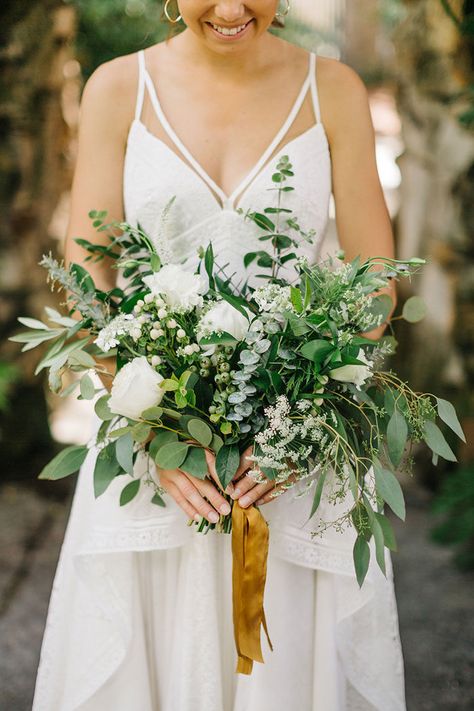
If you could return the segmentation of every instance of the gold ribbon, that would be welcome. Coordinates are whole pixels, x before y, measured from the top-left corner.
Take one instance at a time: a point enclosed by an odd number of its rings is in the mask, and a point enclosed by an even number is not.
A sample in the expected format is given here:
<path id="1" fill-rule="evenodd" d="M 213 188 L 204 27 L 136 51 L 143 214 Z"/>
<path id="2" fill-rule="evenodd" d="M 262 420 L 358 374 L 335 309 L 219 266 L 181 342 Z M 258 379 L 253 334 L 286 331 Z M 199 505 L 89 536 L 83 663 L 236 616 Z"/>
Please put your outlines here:
<path id="1" fill-rule="evenodd" d="M 269 537 L 268 524 L 258 509 L 254 505 L 244 510 L 236 500 L 232 509 L 232 546 L 233 564 L 232 568 L 234 637 L 238 656 L 236 672 L 249 675 L 252 671 L 254 661 L 263 662 L 260 638 L 260 627 L 263 626 L 271 651 L 273 647 L 268 634 L 263 604 L 264 592 L 266 578 Z"/>

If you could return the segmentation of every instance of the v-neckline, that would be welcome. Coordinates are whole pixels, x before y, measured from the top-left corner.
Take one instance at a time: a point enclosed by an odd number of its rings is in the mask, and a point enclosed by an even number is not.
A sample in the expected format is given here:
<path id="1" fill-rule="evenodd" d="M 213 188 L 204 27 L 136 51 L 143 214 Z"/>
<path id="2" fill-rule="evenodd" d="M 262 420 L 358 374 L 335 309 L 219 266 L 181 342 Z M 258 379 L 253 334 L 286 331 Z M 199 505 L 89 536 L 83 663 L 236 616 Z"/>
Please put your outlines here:
<path id="1" fill-rule="evenodd" d="M 187 160 L 194 170 L 221 201 L 223 210 L 231 208 L 235 209 L 236 198 L 242 195 L 265 165 L 287 132 L 293 121 L 296 117 L 303 103 L 311 83 L 311 73 L 314 69 L 315 55 L 311 51 L 308 61 L 308 71 L 298 94 L 282 126 L 254 165 L 229 195 L 216 183 L 183 143 L 172 127 L 162 109 L 154 83 L 146 67 L 143 54 L 143 62 L 144 80 L 149 93 L 153 108 L 163 128 L 171 140 Z M 318 122 L 305 131 L 302 135 L 319 124 Z M 149 134 L 156 137 L 142 124 Z M 179 159 L 179 154 L 174 152 Z"/>

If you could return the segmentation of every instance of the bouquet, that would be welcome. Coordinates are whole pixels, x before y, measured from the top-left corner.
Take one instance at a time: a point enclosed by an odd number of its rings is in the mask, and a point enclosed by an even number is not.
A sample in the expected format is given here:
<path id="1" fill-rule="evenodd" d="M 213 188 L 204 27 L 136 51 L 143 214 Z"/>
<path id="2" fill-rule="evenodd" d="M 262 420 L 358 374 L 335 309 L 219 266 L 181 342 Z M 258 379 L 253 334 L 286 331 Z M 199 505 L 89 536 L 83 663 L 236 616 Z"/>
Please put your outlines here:
<path id="1" fill-rule="evenodd" d="M 394 532 L 384 512 L 385 503 L 402 520 L 405 516 L 404 498 L 395 473 L 398 468 L 410 469 L 412 447 L 422 441 L 432 450 L 433 458 L 456 459 L 439 426 L 440 420 L 463 440 L 464 436 L 452 404 L 431 394 L 416 393 L 392 371 L 383 370 L 384 359 L 396 348 L 393 335 L 374 340 L 362 335 L 386 322 L 393 305 L 386 292 L 391 280 L 410 276 L 425 260 L 376 258 L 345 262 L 343 253 L 313 265 L 298 251 L 303 243 L 312 243 L 314 232 L 304 232 L 290 209 L 283 206 L 284 193 L 291 191 L 292 167 L 287 156 L 280 160 L 272 177 L 278 206 L 240 214 L 258 225 L 262 249 L 244 255 L 243 275 L 251 263 L 262 269 L 259 287 L 227 274 L 211 244 L 200 248 L 197 270 L 167 262 L 141 227 L 122 222 L 106 223 L 106 212 L 91 211 L 94 227 L 110 237 L 107 247 L 76 238 L 88 254 L 84 262 L 111 258 L 124 283 L 107 292 L 99 290 L 84 265 L 72 264 L 66 268 L 49 254 L 41 259 L 51 283 L 67 293 L 67 314 L 46 307 L 46 320 L 19 318 L 29 330 L 13 337 L 28 349 L 51 342 L 35 371 L 47 370 L 51 391 L 65 397 L 78 387 L 81 399 L 96 399 L 95 411 L 102 422 L 97 434 L 94 480 L 95 497 L 101 496 L 116 477 L 123 476 L 125 482 L 117 505 L 126 506 L 146 483 L 134 473 L 134 463 L 140 451 L 161 469 L 180 469 L 197 478 L 209 477 L 205 449 L 214 453 L 217 473 L 223 492 L 236 474 L 242 451 L 254 444 L 248 476 L 280 485 L 276 495 L 304 480 L 303 493 L 313 496 L 309 520 L 318 510 L 329 474 L 336 480 L 331 501 L 351 501 L 342 517 L 321 526 L 353 527 L 357 533 L 353 553 L 356 576 L 362 586 L 369 565 L 373 538 L 376 561 L 385 574 L 385 548 L 396 550 Z M 254 581 L 265 579 L 268 531 L 257 505 L 245 510 L 228 497 L 232 512 L 214 524 L 204 519 L 188 522 L 200 531 L 232 532 L 235 633 L 239 662 L 237 671 L 250 674 L 253 660 L 263 661 L 260 648 L 260 622 L 267 630 L 263 608 L 263 587 Z M 60 479 L 78 470 L 88 453 L 87 446 L 73 446 L 64 448 L 41 472 L 40 479 Z M 100 359 L 114 355 L 118 367 L 109 392 L 99 393 L 90 373 L 105 373 Z M 259 598 L 258 627 L 249 636 L 245 605 L 237 601 L 250 597 Z M 405 303 L 401 317 L 413 323 L 423 316 L 423 302 L 414 296 Z M 152 503 L 164 507 L 163 491 L 155 476 L 148 476 Z M 63 386 L 67 373 L 75 373 L 73 381 Z"/>

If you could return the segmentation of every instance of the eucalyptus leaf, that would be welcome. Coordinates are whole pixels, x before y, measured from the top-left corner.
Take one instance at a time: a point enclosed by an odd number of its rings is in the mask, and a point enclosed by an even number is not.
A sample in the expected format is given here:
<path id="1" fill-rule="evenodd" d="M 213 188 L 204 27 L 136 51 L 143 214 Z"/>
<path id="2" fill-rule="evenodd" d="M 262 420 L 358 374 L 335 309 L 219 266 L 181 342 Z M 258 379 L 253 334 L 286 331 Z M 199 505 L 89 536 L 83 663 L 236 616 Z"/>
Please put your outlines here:
<path id="1" fill-rule="evenodd" d="M 187 429 L 192 438 L 198 442 L 205 447 L 209 446 L 212 440 L 213 433 L 207 424 L 202 420 L 198 418 L 194 418 L 189 421 L 187 425 Z"/>
<path id="2" fill-rule="evenodd" d="M 163 414 L 163 408 L 156 406 L 144 410 L 141 414 L 141 417 L 146 420 L 156 421 L 160 420 Z"/>
<path id="3" fill-rule="evenodd" d="M 399 465 L 402 458 L 406 443 L 408 434 L 408 427 L 405 419 L 401 412 L 396 408 L 395 408 L 387 426 L 387 446 L 391 462 L 396 467 Z"/>
<path id="4" fill-rule="evenodd" d="M 216 455 L 224 444 L 224 442 L 222 438 L 218 435 L 217 434 L 213 434 L 212 440 L 210 446 L 211 449 Z"/>
<path id="5" fill-rule="evenodd" d="M 161 468 L 167 470 L 173 470 L 179 468 L 186 458 L 190 445 L 184 442 L 172 442 L 164 445 L 158 450 L 155 456 L 155 463 Z"/>
<path id="6" fill-rule="evenodd" d="M 402 489 L 395 475 L 389 470 L 382 466 L 379 460 L 374 460 L 374 466 L 375 482 L 378 495 L 385 501 L 392 510 L 400 519 L 405 520 L 406 513 L 405 508 L 405 504 Z"/>
<path id="7" fill-rule="evenodd" d="M 140 479 L 135 479 L 126 485 L 121 492 L 120 497 L 120 506 L 124 506 L 136 497 L 140 487 Z"/>
<path id="8" fill-rule="evenodd" d="M 160 448 L 167 444 L 174 442 L 178 442 L 178 435 L 174 432 L 165 429 L 156 431 L 154 437 L 150 443 L 148 452 L 150 457 L 156 462 L 156 455 Z"/>
<path id="9" fill-rule="evenodd" d="M 466 439 L 460 423 L 458 419 L 456 411 L 453 405 L 448 401 L 441 398 L 437 398 L 437 407 L 439 418 L 465 443 Z"/>
<path id="10" fill-rule="evenodd" d="M 166 507 L 166 504 L 162 497 L 157 493 L 155 493 L 151 500 L 151 503 L 162 507 Z"/>
<path id="11" fill-rule="evenodd" d="M 208 467 L 204 449 L 201 447 L 195 447 L 191 446 L 188 451 L 186 458 L 180 466 L 181 470 L 191 475 L 200 479 L 205 479 L 208 473 Z"/>
<path id="12" fill-rule="evenodd" d="M 372 532 L 374 537 L 376 549 L 376 559 L 379 567 L 386 577 L 385 552 L 385 547 L 384 534 L 381 526 L 377 518 L 373 514 L 370 518 L 370 524 Z"/>
<path id="13" fill-rule="evenodd" d="M 79 470 L 87 455 L 89 449 L 85 446 L 79 446 L 73 445 L 65 448 L 57 455 L 43 468 L 38 477 L 39 479 L 52 480 L 58 480 L 68 476 Z"/>
<path id="14" fill-rule="evenodd" d="M 139 422 L 132 427 L 131 434 L 133 438 L 136 442 L 141 443 L 145 442 L 148 438 L 150 434 L 151 430 L 151 426 L 148 424 L 143 422 Z"/>
<path id="15" fill-rule="evenodd" d="M 327 470 L 324 470 L 320 475 L 317 482 L 314 495 L 311 511 L 308 520 L 309 521 L 313 516 L 316 512 L 320 504 L 322 494 L 327 474 Z"/>
<path id="16" fill-rule="evenodd" d="M 361 587 L 365 579 L 368 569 L 370 561 L 370 548 L 367 542 L 363 536 L 359 535 L 355 542 L 353 550 L 353 557 L 357 580 L 360 588 Z"/>
<path id="17" fill-rule="evenodd" d="M 116 457 L 118 462 L 123 470 L 129 474 L 133 474 L 133 438 L 131 432 L 129 431 L 117 439 L 115 443 Z"/>
<path id="18" fill-rule="evenodd" d="M 334 345 L 329 341 L 321 339 L 306 342 L 300 350 L 301 355 L 310 360 L 316 363 L 321 363 L 334 349 Z"/>
<path id="19" fill-rule="evenodd" d="M 106 394 L 99 398 L 96 402 L 94 408 L 95 412 L 98 416 L 98 417 L 104 421 L 108 421 L 113 419 L 116 415 L 109 410 L 108 403 L 110 398 L 110 394 Z"/>
<path id="20" fill-rule="evenodd" d="M 442 457 L 448 461 L 456 462 L 457 458 L 444 437 L 442 432 L 434 422 L 430 420 L 426 420 L 424 424 L 424 439 L 425 441 L 434 453 Z"/>
<path id="21" fill-rule="evenodd" d="M 417 296 L 412 296 L 405 302 L 402 311 L 402 317 L 407 321 L 411 323 L 415 323 L 421 321 L 426 315 L 426 303 L 421 297 Z"/>
<path id="22" fill-rule="evenodd" d="M 216 468 L 219 479 L 224 490 L 225 490 L 237 471 L 240 461 L 239 448 L 235 445 L 223 445 L 220 449 L 216 457 Z"/>
<path id="23" fill-rule="evenodd" d="M 96 499 L 105 492 L 110 484 L 121 471 L 121 467 L 117 460 L 115 452 L 115 442 L 111 442 L 107 446 L 100 450 L 96 460 L 94 471 L 94 493 Z"/>
<path id="24" fill-rule="evenodd" d="M 385 546 L 392 551 L 397 552 L 397 546 L 395 536 L 392 525 L 388 518 L 384 515 L 379 513 L 375 513 L 375 516 L 383 532 Z"/>
<path id="25" fill-rule="evenodd" d="M 81 395 L 84 400 L 90 400 L 94 398 L 95 392 L 95 387 L 93 382 L 89 375 L 86 374 L 81 378 L 80 383 L 80 391 Z"/>

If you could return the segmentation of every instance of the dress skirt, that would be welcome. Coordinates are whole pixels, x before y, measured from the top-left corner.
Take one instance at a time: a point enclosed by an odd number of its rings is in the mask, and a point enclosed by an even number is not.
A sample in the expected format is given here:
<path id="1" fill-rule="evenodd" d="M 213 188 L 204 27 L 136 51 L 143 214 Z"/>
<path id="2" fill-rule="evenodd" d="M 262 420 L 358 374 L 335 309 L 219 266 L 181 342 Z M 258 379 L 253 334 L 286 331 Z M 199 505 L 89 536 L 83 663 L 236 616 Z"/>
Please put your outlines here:
<path id="1" fill-rule="evenodd" d="M 386 556 L 387 570 L 386 579 L 372 560 L 366 581 L 360 590 L 354 576 L 352 559 L 353 531 L 327 530 L 322 537 L 311 537 L 316 519 L 306 522 L 313 496 L 300 496 L 298 486 L 260 509 L 269 523 L 270 537 L 264 605 L 273 652 L 262 633 L 263 664 L 255 662 L 251 676 L 235 674 L 237 659 L 233 635 L 231 535 L 211 532 L 203 536 L 187 525 L 187 517 L 168 495 L 166 509 L 149 503 L 154 491 L 143 482 L 135 500 L 120 508 L 117 500 L 130 475 L 119 476 L 98 500 L 93 495 L 94 449 L 80 471 L 51 594 L 36 683 L 33 711 L 322 711 L 405 711 L 404 674 L 390 556 Z M 334 518 L 335 506 L 323 498 L 321 513 Z M 136 469 L 146 478 L 144 457 Z"/>

